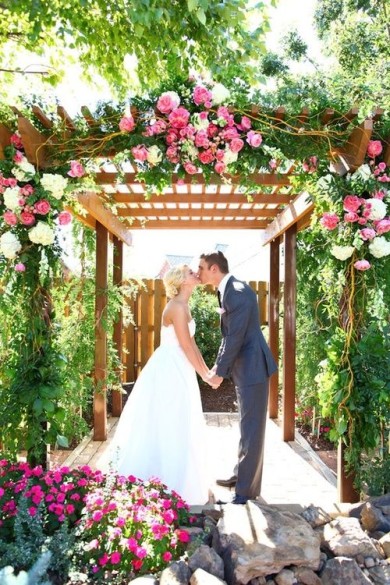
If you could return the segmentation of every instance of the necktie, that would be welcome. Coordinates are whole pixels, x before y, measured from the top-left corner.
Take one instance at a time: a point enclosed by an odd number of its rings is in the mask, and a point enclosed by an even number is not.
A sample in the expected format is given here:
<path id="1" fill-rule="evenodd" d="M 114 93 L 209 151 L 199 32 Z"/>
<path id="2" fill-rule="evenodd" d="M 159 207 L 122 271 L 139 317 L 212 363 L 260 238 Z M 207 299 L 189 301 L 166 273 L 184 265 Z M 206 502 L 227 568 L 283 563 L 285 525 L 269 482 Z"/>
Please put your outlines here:
<path id="1" fill-rule="evenodd" d="M 217 290 L 217 294 L 219 306 L 221 307 L 221 295 L 219 290 Z"/>

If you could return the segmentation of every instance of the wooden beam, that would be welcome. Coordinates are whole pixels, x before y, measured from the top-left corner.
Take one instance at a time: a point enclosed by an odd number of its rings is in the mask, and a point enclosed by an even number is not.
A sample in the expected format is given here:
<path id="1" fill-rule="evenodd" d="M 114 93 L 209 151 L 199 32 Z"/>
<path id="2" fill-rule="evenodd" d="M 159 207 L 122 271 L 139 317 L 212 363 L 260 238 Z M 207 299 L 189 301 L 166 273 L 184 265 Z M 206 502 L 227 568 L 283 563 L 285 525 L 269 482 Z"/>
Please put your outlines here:
<path id="1" fill-rule="evenodd" d="M 91 192 L 82 192 L 77 195 L 79 201 L 87 210 L 89 214 L 95 218 L 95 220 L 105 226 L 107 230 L 128 245 L 132 245 L 132 237 L 130 232 L 118 218 L 109 210 L 105 208 L 98 194 Z"/>
<path id="2" fill-rule="evenodd" d="M 50 129 L 53 127 L 53 123 L 51 119 L 47 117 L 45 113 L 39 107 L 34 105 L 33 107 L 32 105 L 32 112 L 33 112 L 35 116 L 45 128 Z"/>
<path id="3" fill-rule="evenodd" d="M 343 503 L 355 503 L 360 501 L 360 494 L 354 486 L 355 476 L 354 474 L 347 474 L 346 470 L 345 453 L 345 444 L 340 440 L 338 445 L 337 458 L 337 480 L 338 502 Z"/>
<path id="4" fill-rule="evenodd" d="M 120 286 L 123 282 L 123 242 L 114 235 L 113 242 L 113 282 L 114 286 Z M 122 365 L 123 359 L 122 334 L 123 332 L 123 312 L 121 307 L 117 314 L 113 329 L 113 345 L 117 353 L 118 360 Z M 112 395 L 112 415 L 116 417 L 120 416 L 122 409 L 122 393 L 117 390 L 113 390 Z M 122 375 L 121 370 L 117 370 L 118 382 L 122 382 Z"/>
<path id="5" fill-rule="evenodd" d="M 265 185 L 286 186 L 290 186 L 290 177 L 285 173 L 281 174 L 265 173 L 252 173 L 245 178 L 256 185 Z M 210 178 L 209 184 L 221 185 L 225 184 L 240 185 L 243 178 L 239 175 L 226 175 L 223 177 L 217 174 L 212 174 Z M 102 171 L 97 173 L 96 178 L 96 183 L 100 185 L 104 184 L 115 185 L 119 175 L 117 172 L 106 172 Z M 122 183 L 132 185 L 130 184 L 144 185 L 137 178 L 137 173 L 125 173 L 121 178 Z M 184 179 L 187 184 L 195 185 L 199 185 L 203 184 L 203 178 L 200 179 L 201 174 L 198 175 L 187 175 Z M 172 184 L 176 184 L 184 178 L 174 173 L 172 176 Z"/>
<path id="6" fill-rule="evenodd" d="M 274 217 L 278 215 L 281 210 L 277 208 L 267 209 L 239 209 L 223 208 L 213 209 L 195 208 L 190 207 L 186 209 L 178 208 L 134 208 L 118 209 L 118 217 L 151 218 L 170 218 L 197 217 L 201 218 L 203 216 L 210 217 L 212 216 L 221 218 L 225 217 L 244 218 L 263 218 Z"/>
<path id="7" fill-rule="evenodd" d="M 108 299 L 107 295 L 108 279 L 108 229 L 98 222 L 96 226 L 96 266 L 95 321 L 95 387 L 93 405 L 94 427 L 94 434 L 93 439 L 96 441 L 105 441 L 107 437 L 107 407 L 106 402 L 107 380 L 107 333 L 105 323 L 107 319 L 107 305 Z"/>
<path id="8" fill-rule="evenodd" d="M 296 223 L 314 209 L 314 205 L 310 195 L 306 192 L 302 192 L 287 206 L 283 210 L 266 229 L 264 234 L 263 245 L 265 245 L 284 233 L 289 227 Z"/>
<path id="9" fill-rule="evenodd" d="M 47 159 L 48 155 L 47 150 L 47 146 L 49 139 L 41 134 L 31 123 L 27 118 L 20 116 L 18 119 L 18 128 L 24 148 L 26 157 L 30 163 L 39 168 L 43 168 L 48 166 Z"/>
<path id="10" fill-rule="evenodd" d="M 332 170 L 342 175 L 355 170 L 362 165 L 366 156 L 367 148 L 373 132 L 373 119 L 366 119 L 358 126 L 354 128 L 345 144 L 341 148 L 334 151 L 339 160 L 332 162 Z"/>
<path id="11" fill-rule="evenodd" d="M 171 230 L 176 229 L 182 230 L 195 229 L 263 229 L 267 228 L 268 224 L 267 222 L 254 219 L 255 220 L 226 220 L 228 219 L 218 220 L 212 219 L 208 220 L 204 219 L 198 220 L 187 220 L 179 219 L 177 220 L 149 220 L 145 222 L 140 222 L 136 220 L 131 224 L 131 230 L 140 229 L 167 229 Z"/>
<path id="12" fill-rule="evenodd" d="M 322 114 L 321 117 L 321 122 L 323 125 L 327 125 L 332 119 L 333 118 L 335 113 L 334 109 L 330 108 L 326 108 Z"/>
<path id="13" fill-rule="evenodd" d="M 280 285 L 280 238 L 277 238 L 270 243 L 270 273 L 268 303 L 269 339 L 269 346 L 276 362 L 279 363 L 279 307 Z M 269 404 L 268 413 L 270 418 L 274 419 L 278 419 L 279 403 L 279 377 L 277 371 L 270 377 L 269 398 Z"/>
<path id="14" fill-rule="evenodd" d="M 113 196 L 114 201 L 118 203 L 126 203 L 149 204 L 157 203 L 166 204 L 173 203 L 177 204 L 182 203 L 193 203 L 228 204 L 232 203 L 241 204 L 250 204 L 254 203 L 259 204 L 275 204 L 277 205 L 290 203 L 296 194 L 288 193 L 289 194 L 277 193 L 258 193 L 251 196 L 251 201 L 248 201 L 245 194 L 231 193 L 233 194 L 201 193 L 187 193 L 183 194 L 175 193 L 165 193 L 161 195 L 154 194 L 146 199 L 144 194 L 132 193 L 115 193 Z"/>
<path id="15" fill-rule="evenodd" d="M 296 232 L 296 224 L 292 224 L 285 233 L 284 237 L 285 259 L 284 300 L 284 329 L 283 352 L 283 365 L 282 430 L 284 441 L 293 441 L 295 436 L 295 402 L 296 384 L 295 380 L 296 370 Z"/>
<path id="16" fill-rule="evenodd" d="M 58 106 L 57 108 L 57 112 L 59 116 L 63 121 L 65 124 L 66 130 L 69 132 L 76 130 L 76 127 L 73 120 L 69 114 L 67 112 L 63 106 Z"/>

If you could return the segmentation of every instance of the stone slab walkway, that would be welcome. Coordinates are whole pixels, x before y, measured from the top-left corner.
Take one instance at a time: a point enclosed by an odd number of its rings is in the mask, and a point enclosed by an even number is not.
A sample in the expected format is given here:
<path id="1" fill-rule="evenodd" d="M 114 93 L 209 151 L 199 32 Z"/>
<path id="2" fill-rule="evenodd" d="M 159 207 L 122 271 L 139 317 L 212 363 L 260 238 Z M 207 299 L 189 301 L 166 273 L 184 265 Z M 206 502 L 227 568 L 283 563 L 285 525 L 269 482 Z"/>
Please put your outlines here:
<path id="1" fill-rule="evenodd" d="M 267 504 L 282 506 L 298 510 L 311 504 L 326 507 L 331 506 L 337 502 L 336 476 L 322 462 L 304 439 L 297 433 L 295 442 L 287 443 L 282 441 L 282 432 L 276 422 L 269 419 L 267 423 L 266 436 L 262 496 Z M 215 479 L 230 477 L 234 466 L 238 443 L 238 415 L 234 413 L 204 413 L 207 425 L 208 463 L 210 475 L 210 488 L 215 500 L 229 500 L 233 494 L 232 490 L 215 485 Z M 61 464 L 76 467 L 80 465 L 89 465 L 95 469 L 109 446 L 118 418 L 109 417 L 108 422 L 108 440 L 104 442 L 93 441 L 91 436 L 86 437 L 75 450 L 67 454 L 66 458 L 62 457 Z"/>

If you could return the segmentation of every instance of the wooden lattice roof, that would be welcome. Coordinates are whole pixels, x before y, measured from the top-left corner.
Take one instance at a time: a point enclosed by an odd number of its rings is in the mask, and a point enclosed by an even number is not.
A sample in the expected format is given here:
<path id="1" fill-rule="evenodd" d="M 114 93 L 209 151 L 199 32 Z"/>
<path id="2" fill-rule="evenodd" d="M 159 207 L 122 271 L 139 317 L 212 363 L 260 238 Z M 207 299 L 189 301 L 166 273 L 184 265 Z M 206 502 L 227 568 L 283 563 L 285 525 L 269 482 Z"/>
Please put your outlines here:
<path id="1" fill-rule="evenodd" d="M 249 201 L 243 191 L 239 177 L 214 175 L 207 185 L 202 174 L 189 175 L 183 180 L 174 175 L 171 186 L 165 189 L 163 194 L 147 194 L 147 187 L 137 179 L 137 169 L 128 163 L 120 170 L 111 163 L 107 163 L 97 172 L 96 181 L 103 193 L 88 192 L 79 194 L 79 200 L 87 212 L 79 218 L 93 229 L 98 221 L 107 227 L 111 233 L 127 243 L 131 243 L 130 230 L 146 228 L 153 229 L 265 229 L 265 240 L 269 241 L 286 230 L 292 223 L 297 223 L 299 229 L 308 223 L 313 206 L 309 194 L 295 193 L 291 183 L 294 165 L 284 172 L 258 172 L 251 175 L 251 182 L 259 187 Z M 363 161 L 373 128 L 373 122 L 381 116 L 384 111 L 377 109 L 373 116 L 367 119 L 359 126 L 355 126 L 345 144 L 337 153 L 338 157 L 333 166 L 341 173 L 358 167 Z M 18 127 L 29 161 L 42 167 L 46 165 L 47 156 L 46 151 L 50 139 L 38 131 L 28 119 L 14 109 L 18 117 Z M 70 138 L 75 129 L 75 124 L 65 110 L 59 106 L 57 112 L 63 122 L 66 138 Z M 33 107 L 33 114 L 45 128 L 50 129 L 54 125 L 38 107 Z M 0 158 L 4 147 L 9 141 L 10 131 L 0 124 Z M 332 109 L 326 109 L 321 118 L 322 125 L 331 124 L 336 115 Z M 81 111 L 87 123 L 91 128 L 97 123 L 88 109 L 83 107 Z M 341 116 L 348 125 L 359 113 L 355 108 Z M 285 108 L 278 108 L 274 113 L 275 120 L 284 120 Z M 309 113 L 306 107 L 299 118 L 301 125 L 308 123 Z M 109 210 L 109 203 L 117 203 L 117 215 Z M 386 157 L 390 157 L 390 151 L 388 147 Z"/>

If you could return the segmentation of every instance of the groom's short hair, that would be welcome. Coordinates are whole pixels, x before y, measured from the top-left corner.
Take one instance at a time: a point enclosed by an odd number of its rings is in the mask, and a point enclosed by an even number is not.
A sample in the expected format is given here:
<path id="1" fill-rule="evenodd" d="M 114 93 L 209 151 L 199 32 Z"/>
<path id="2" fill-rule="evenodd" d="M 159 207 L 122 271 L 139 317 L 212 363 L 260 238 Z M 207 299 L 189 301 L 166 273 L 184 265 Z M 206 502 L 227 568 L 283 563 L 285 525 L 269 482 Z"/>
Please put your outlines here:
<path id="1" fill-rule="evenodd" d="M 214 251 L 210 253 L 205 253 L 201 254 L 200 258 L 205 260 L 205 261 L 209 269 L 213 264 L 217 265 L 222 274 L 226 274 L 229 272 L 228 261 L 224 255 L 221 251 Z"/>

